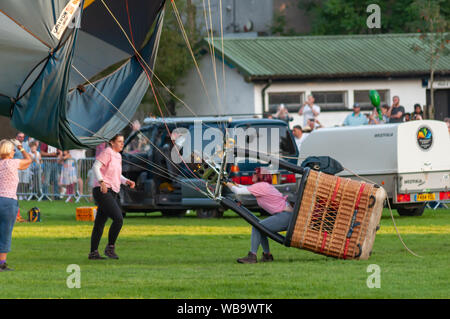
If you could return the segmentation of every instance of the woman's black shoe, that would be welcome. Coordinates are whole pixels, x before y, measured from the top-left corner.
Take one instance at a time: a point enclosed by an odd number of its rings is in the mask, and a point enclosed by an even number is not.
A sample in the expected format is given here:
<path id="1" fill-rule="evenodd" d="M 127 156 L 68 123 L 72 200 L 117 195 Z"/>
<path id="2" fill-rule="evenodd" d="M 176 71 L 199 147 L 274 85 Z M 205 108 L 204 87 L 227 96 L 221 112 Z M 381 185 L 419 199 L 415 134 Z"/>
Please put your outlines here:
<path id="1" fill-rule="evenodd" d="M 260 261 L 263 262 L 270 262 L 274 261 L 273 255 L 270 253 L 264 253 L 263 251 L 262 257 Z"/>
<path id="2" fill-rule="evenodd" d="M 7 264 L 5 263 L 1 264 L 0 265 L 0 272 L 9 271 L 13 271 L 14 269 L 9 268 Z"/>
<path id="3" fill-rule="evenodd" d="M 88 259 L 93 260 L 99 260 L 106 259 L 106 257 L 102 257 L 99 253 L 98 250 L 96 250 L 94 251 L 89 253 L 88 258 Z"/>
<path id="4" fill-rule="evenodd" d="M 105 255 L 110 258 L 113 259 L 118 259 L 120 258 L 116 255 L 115 250 L 115 246 L 113 245 L 107 245 L 105 249 Z"/>

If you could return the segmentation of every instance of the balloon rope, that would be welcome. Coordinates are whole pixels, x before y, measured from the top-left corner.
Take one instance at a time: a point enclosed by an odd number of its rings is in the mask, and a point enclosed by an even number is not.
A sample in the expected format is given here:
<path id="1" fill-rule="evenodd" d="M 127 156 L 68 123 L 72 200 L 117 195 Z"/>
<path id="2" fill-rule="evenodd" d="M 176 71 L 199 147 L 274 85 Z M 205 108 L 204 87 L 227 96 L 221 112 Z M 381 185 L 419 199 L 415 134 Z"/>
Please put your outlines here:
<path id="1" fill-rule="evenodd" d="M 4 14 L 4 15 L 16 24 L 21 28 L 32 36 L 44 45 L 50 49 L 53 49 L 52 46 L 41 39 L 22 24 L 14 19 L 3 11 L 3 10 L 0 9 L 0 12 Z"/>
<path id="2" fill-rule="evenodd" d="M 144 65 L 145 65 L 152 75 L 168 93 L 178 101 L 184 105 L 194 116 L 197 116 L 195 112 L 180 98 L 167 87 L 163 82 L 154 72 L 147 63 L 142 57 L 130 39 L 123 27 L 117 19 L 110 9 L 103 0 L 100 0 L 121 30 L 124 35 L 134 51 L 136 56 L 138 56 L 142 61 Z"/>
<path id="3" fill-rule="evenodd" d="M 225 106 L 227 105 L 226 100 L 226 81 L 225 68 L 225 64 L 224 59 L 225 61 L 224 52 L 224 41 L 223 22 L 222 2 L 222 0 L 219 1 L 220 11 L 220 21 L 221 39 L 222 59 L 222 65 L 223 85 L 223 96 L 225 104 Z"/>
<path id="4" fill-rule="evenodd" d="M 210 8 L 210 1 L 208 0 L 209 7 L 208 11 L 206 7 L 205 0 L 202 0 L 203 8 L 203 16 L 204 16 L 206 32 L 207 32 L 209 52 L 211 59 L 215 81 L 216 87 L 216 92 L 219 105 L 220 109 L 222 109 L 219 93 L 218 84 L 217 73 L 216 69 L 215 56 L 214 44 L 213 35 L 212 20 L 212 16 Z M 207 11 L 209 12 L 209 24 L 208 22 Z M 223 126 L 225 129 L 225 125 L 223 122 Z M 220 110 L 219 113 L 220 115 Z"/>
<path id="5" fill-rule="evenodd" d="M 210 105 L 214 105 L 218 115 L 222 115 L 221 110 L 221 105 L 218 93 L 217 94 L 218 100 L 218 105 L 212 103 L 210 97 L 206 88 L 203 76 L 201 70 L 200 70 L 194 54 L 182 20 L 177 7 L 175 1 L 171 0 L 172 5 L 173 7 L 173 11 L 184 39 L 187 47 L 193 60 L 196 70 L 201 80 L 207 98 Z M 216 85 L 217 93 L 218 91 L 218 85 L 217 76 L 215 76 Z M 225 130 L 225 125 L 224 121 L 220 121 L 220 122 Z M 209 32 L 207 32 L 209 38 Z M 211 55 L 211 49 L 210 52 Z"/>
<path id="6" fill-rule="evenodd" d="M 142 57 L 136 48 L 134 44 L 130 39 L 123 27 L 117 19 L 110 9 L 103 0 L 101 0 L 102 3 L 111 16 L 119 27 L 129 43 L 132 47 L 135 52 L 136 56 L 140 58 L 142 62 L 143 63 L 147 66 L 147 70 L 146 68 L 143 69 L 150 71 L 155 78 L 160 82 L 163 87 L 165 87 L 168 92 L 178 100 L 183 103 L 183 105 L 187 106 L 187 104 L 171 92 L 164 84 L 155 74 L 152 69 L 148 66 L 147 62 Z M 149 79 L 155 98 L 156 100 L 156 95 L 153 88 L 152 82 L 146 71 L 146 73 Z M 195 175 L 186 163 L 185 164 L 186 166 L 191 173 L 192 173 L 194 177 Z M 161 116 L 164 118 L 158 102 L 157 103 L 161 113 Z M 167 129 L 167 125 L 165 121 L 164 122 Z M 178 153 L 179 152 L 177 147 L 176 149 Z"/>
<path id="7" fill-rule="evenodd" d="M 218 102 L 219 107 L 221 110 L 223 109 L 221 103 L 218 85 L 217 69 L 215 53 L 214 39 L 213 34 L 212 14 L 211 9 L 211 5 L 210 0 L 208 0 L 208 5 L 209 17 L 211 34 L 212 48 L 212 55 L 211 53 L 212 60 L 212 64 L 215 81 L 216 91 Z"/>
<path id="8" fill-rule="evenodd" d="M 161 175 L 156 172 L 149 169 L 128 161 L 124 160 L 126 162 L 137 167 L 144 169 L 150 172 L 158 175 L 164 177 L 168 176 L 192 189 L 196 190 L 209 197 L 212 198 L 209 194 L 203 191 L 191 182 L 190 184 L 182 180 L 176 175 L 167 169 L 148 160 L 138 155 L 128 152 L 124 152 L 142 161 L 155 168 L 162 173 L 167 175 Z M 99 138 L 108 143 L 108 139 L 92 131 L 80 124 L 68 118 L 68 121 Z M 189 180 L 182 172 L 180 172 L 185 178 Z M 166 159 L 168 159 L 165 154 L 161 153 Z M 151 145 L 160 151 L 154 144 Z M 142 136 L 147 137 L 141 131 Z"/>
<path id="9" fill-rule="evenodd" d="M 184 40 L 191 56 L 203 87 L 203 89 L 207 97 L 208 101 L 210 105 L 214 105 L 217 111 L 217 107 L 216 105 L 212 103 L 211 99 L 208 93 L 202 72 L 201 72 L 193 51 L 188 37 L 184 27 L 183 23 L 179 14 L 179 12 L 175 3 L 173 0 L 171 0 L 171 2 L 173 9 L 174 14 L 176 18 L 182 34 Z"/>
<path id="10" fill-rule="evenodd" d="M 141 62 L 141 60 L 145 62 L 145 60 L 141 57 L 139 58 L 137 58 L 137 59 L 145 73 L 149 82 L 150 86 L 156 102 L 158 108 L 164 123 L 166 129 L 169 136 L 170 138 L 171 133 L 165 120 L 164 121 L 164 116 L 154 87 L 153 82 L 147 70 Z M 181 155 L 176 145 L 174 140 L 170 139 L 179 156 L 182 160 L 188 170 L 189 170 L 193 177 L 196 177 L 195 173 L 193 172 L 184 160 Z M 128 9 L 128 5 L 127 6 L 127 10 L 128 20 L 130 27 L 130 32 L 132 39 L 132 43 L 134 49 L 135 47 L 131 25 L 131 21 Z M 126 4 L 128 4 L 128 0 L 127 2 L 126 0 Z"/>
<path id="11" fill-rule="evenodd" d="M 93 88 L 117 111 L 128 123 L 132 123 L 131 122 L 120 110 L 117 106 L 115 106 L 113 102 L 107 97 L 92 83 L 74 66 L 72 64 L 72 66 L 89 84 L 93 86 Z M 148 141 L 151 144 L 168 160 L 172 162 L 168 157 L 166 157 L 164 153 L 157 147 L 153 143 L 148 137 L 139 130 L 138 130 Z M 177 169 L 183 176 L 187 178 L 179 168 L 175 165 L 174 165 Z"/>
<path id="12" fill-rule="evenodd" d="M 147 67 L 147 68 L 144 68 L 145 71 L 149 80 L 149 82 L 152 88 L 155 98 L 156 100 L 156 95 L 154 91 L 153 85 L 149 75 L 148 74 L 147 69 L 152 73 L 152 75 L 156 77 L 165 88 L 165 85 L 158 78 L 154 73 L 145 60 L 140 54 L 137 50 L 134 44 L 130 39 L 123 27 L 117 19 L 110 9 L 103 0 L 101 0 L 102 3 L 110 14 L 125 36 L 127 40 L 134 50 L 136 54 L 142 61 Z M 183 160 L 183 161 L 188 169 L 193 175 L 194 176 L 196 176 L 189 167 Z M 162 117 L 164 118 L 162 111 L 159 105 L 159 103 L 157 100 L 157 104 L 160 111 Z M 167 123 L 163 120 L 167 129 L 168 131 Z M 178 148 L 175 147 L 178 153 Z M 182 159 L 181 155 L 180 156 Z"/>

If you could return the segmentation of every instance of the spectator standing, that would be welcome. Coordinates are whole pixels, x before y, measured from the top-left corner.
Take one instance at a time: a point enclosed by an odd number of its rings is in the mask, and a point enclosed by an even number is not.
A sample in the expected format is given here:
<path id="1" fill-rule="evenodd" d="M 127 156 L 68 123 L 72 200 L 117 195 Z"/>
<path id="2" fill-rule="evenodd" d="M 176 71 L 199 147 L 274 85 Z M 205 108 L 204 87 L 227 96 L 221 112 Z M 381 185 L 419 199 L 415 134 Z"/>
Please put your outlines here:
<path id="1" fill-rule="evenodd" d="M 306 102 L 303 105 L 300 109 L 298 113 L 299 115 L 303 115 L 303 127 L 307 126 L 309 118 L 310 119 L 316 119 L 319 115 L 321 110 L 319 106 L 315 104 L 314 105 L 315 99 L 312 95 L 309 95 Z"/>
<path id="2" fill-rule="evenodd" d="M 0 272 L 9 271 L 14 270 L 7 266 L 6 262 L 7 256 L 11 249 L 12 232 L 19 208 L 16 194 L 19 181 L 19 176 L 18 171 L 28 169 L 32 161 L 31 156 L 27 153 L 18 140 L 13 140 L 13 142 L 5 140 L 1 140 L 0 143 Z M 14 158 L 15 148 L 23 154 L 23 159 Z"/>
<path id="3" fill-rule="evenodd" d="M 423 112 L 421 107 L 418 103 L 414 105 L 414 112 L 412 116 L 412 120 L 423 120 L 424 116 L 423 117 Z"/>
<path id="4" fill-rule="evenodd" d="M 344 126 L 357 126 L 364 125 L 369 123 L 369 119 L 363 114 L 361 112 L 361 108 L 359 104 L 357 103 L 356 102 L 353 106 L 353 112 L 346 117 L 343 123 Z"/>
<path id="5" fill-rule="evenodd" d="M 389 118 L 389 123 L 399 123 L 403 122 L 404 115 L 405 113 L 405 109 L 404 107 L 400 105 L 400 99 L 398 96 L 394 96 L 393 99 L 393 103 L 389 109 L 387 113 L 387 117 Z"/>
<path id="6" fill-rule="evenodd" d="M 30 150 L 30 155 L 32 158 L 33 163 L 32 166 L 39 166 L 41 162 L 41 155 L 39 151 L 38 150 L 39 142 L 35 141 L 34 141 L 29 144 Z"/>
<path id="7" fill-rule="evenodd" d="M 53 192 L 56 198 L 59 199 L 59 190 L 58 186 L 59 174 L 61 168 L 57 162 L 57 158 L 61 152 L 56 148 L 41 142 L 40 149 L 40 153 L 43 161 L 42 166 L 44 178 L 43 186 L 43 190 L 44 196 L 51 193 L 50 187 L 53 186 Z"/>
<path id="8" fill-rule="evenodd" d="M 410 113 L 405 113 L 404 117 L 404 121 L 406 122 L 411 121 L 411 117 Z"/>
<path id="9" fill-rule="evenodd" d="M 32 163 L 29 169 L 31 172 L 32 183 L 33 191 L 37 193 L 38 193 L 38 182 L 40 181 L 41 165 L 41 156 L 39 151 L 38 150 L 38 144 L 40 144 L 36 141 L 33 141 L 29 143 L 30 149 L 30 155 L 32 159 Z"/>
<path id="10" fill-rule="evenodd" d="M 69 195 L 74 195 L 74 186 L 77 181 L 77 173 L 74 159 L 70 155 L 70 151 L 63 151 L 58 158 L 58 162 L 61 166 L 61 171 L 60 175 L 59 184 L 61 187 L 61 193 Z"/>
<path id="11" fill-rule="evenodd" d="M 31 179 L 31 173 L 30 169 L 26 169 L 24 170 L 20 170 L 19 173 L 19 178 L 18 193 L 27 193 L 29 190 L 29 186 Z M 24 149 L 27 153 L 30 153 L 30 149 L 28 144 L 25 140 L 25 134 L 19 131 L 16 135 L 15 139 Z M 24 159 L 24 157 L 22 153 L 16 147 L 15 150 L 14 158 L 17 159 Z M 23 199 L 23 197 L 19 195 L 19 200 Z"/>
<path id="12" fill-rule="evenodd" d="M 370 115 L 369 113 L 368 120 L 368 124 L 371 125 L 375 125 L 379 123 L 377 122 L 380 122 L 378 117 L 378 113 L 376 108 L 375 107 Z"/>
<path id="13" fill-rule="evenodd" d="M 318 119 L 310 118 L 307 123 L 307 129 L 311 132 L 316 129 L 324 128 L 323 127 L 323 126 L 319 121 Z"/>
<path id="14" fill-rule="evenodd" d="M 293 127 L 293 132 L 295 143 L 296 141 L 297 148 L 300 152 L 301 145 L 304 140 L 306 137 L 305 133 L 304 135 L 302 129 L 303 128 L 299 125 L 297 125 Z"/>
<path id="15" fill-rule="evenodd" d="M 276 114 L 274 116 L 275 119 L 277 119 L 281 120 L 285 122 L 289 125 L 289 122 L 293 120 L 294 119 L 290 116 L 288 111 L 284 104 L 281 104 L 278 108 L 278 110 Z"/>
<path id="16" fill-rule="evenodd" d="M 374 108 L 371 119 L 374 122 L 369 124 L 385 124 L 389 122 L 389 118 L 387 116 L 387 111 L 389 110 L 389 106 L 386 104 L 385 104 L 381 106 L 382 118 L 380 121 L 379 117 L 378 112 L 376 108 Z"/>
<path id="17" fill-rule="evenodd" d="M 82 195 L 83 193 L 83 179 L 87 179 L 87 173 L 85 168 L 85 164 L 83 160 L 86 159 L 86 150 L 84 149 L 75 149 L 69 151 L 71 157 L 75 162 L 75 166 L 77 170 L 78 188 L 78 194 Z"/>

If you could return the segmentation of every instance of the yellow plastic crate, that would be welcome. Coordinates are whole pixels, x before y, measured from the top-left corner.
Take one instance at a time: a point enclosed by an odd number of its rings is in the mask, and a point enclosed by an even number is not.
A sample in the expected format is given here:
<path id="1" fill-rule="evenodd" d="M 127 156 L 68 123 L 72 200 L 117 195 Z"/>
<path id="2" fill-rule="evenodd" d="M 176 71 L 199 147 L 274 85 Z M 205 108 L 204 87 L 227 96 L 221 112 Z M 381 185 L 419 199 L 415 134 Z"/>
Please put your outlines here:
<path id="1" fill-rule="evenodd" d="M 93 206 L 95 207 L 80 207 L 76 208 L 76 220 L 79 221 L 94 221 L 96 216 L 97 210 L 97 206 Z"/>

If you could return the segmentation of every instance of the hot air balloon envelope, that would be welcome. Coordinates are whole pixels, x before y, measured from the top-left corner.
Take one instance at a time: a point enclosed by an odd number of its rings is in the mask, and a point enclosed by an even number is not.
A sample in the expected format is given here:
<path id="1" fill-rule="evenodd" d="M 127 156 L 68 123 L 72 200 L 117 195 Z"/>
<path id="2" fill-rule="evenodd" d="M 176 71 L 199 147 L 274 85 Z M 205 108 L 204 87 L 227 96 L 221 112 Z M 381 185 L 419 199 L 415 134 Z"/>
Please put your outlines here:
<path id="1" fill-rule="evenodd" d="M 37 139 L 61 149 L 80 148 L 94 146 L 113 136 L 126 126 L 138 107 L 149 85 L 149 71 L 154 65 L 162 23 L 164 0 L 35 0 L 31 1 L 17 0 L 2 0 L 0 7 L 0 68 L 2 72 L 0 79 L 0 115 L 10 117 L 14 127 Z"/>

